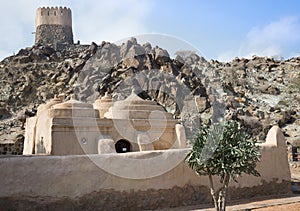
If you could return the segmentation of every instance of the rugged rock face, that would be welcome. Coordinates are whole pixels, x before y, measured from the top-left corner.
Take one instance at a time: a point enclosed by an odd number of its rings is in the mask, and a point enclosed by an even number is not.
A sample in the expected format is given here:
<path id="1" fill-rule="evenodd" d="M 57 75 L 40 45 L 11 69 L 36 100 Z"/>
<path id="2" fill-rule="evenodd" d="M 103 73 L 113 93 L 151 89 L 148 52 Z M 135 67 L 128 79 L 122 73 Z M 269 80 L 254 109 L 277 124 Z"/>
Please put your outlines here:
<path id="1" fill-rule="evenodd" d="M 167 111 L 172 112 L 175 118 L 179 118 L 187 128 L 189 139 L 197 128 L 200 122 L 208 124 L 221 118 L 236 119 L 245 124 L 252 135 L 263 141 L 267 132 L 271 126 L 277 124 L 282 127 L 286 137 L 291 141 L 300 139 L 300 58 L 294 58 L 286 60 L 275 60 L 271 58 L 257 57 L 250 59 L 235 58 L 231 63 L 224 63 L 213 60 L 207 61 L 202 57 L 192 53 L 171 58 L 166 50 L 157 47 L 153 47 L 148 43 L 141 45 L 133 38 L 119 46 L 105 41 L 99 46 L 93 43 L 89 46 L 77 45 L 65 45 L 59 44 L 48 46 L 37 45 L 30 48 L 22 49 L 15 55 L 4 59 L 0 64 L 0 99 L 1 103 L 0 142 L 14 141 L 17 135 L 23 134 L 24 130 L 21 129 L 22 122 L 16 121 L 18 112 L 25 109 L 29 111 L 34 110 L 38 105 L 59 94 L 64 94 L 68 98 L 71 94 L 75 94 L 76 98 L 83 101 L 93 102 L 100 96 L 104 96 L 107 91 L 116 99 L 122 99 L 134 92 L 144 99 L 151 99 L 164 106 Z"/>

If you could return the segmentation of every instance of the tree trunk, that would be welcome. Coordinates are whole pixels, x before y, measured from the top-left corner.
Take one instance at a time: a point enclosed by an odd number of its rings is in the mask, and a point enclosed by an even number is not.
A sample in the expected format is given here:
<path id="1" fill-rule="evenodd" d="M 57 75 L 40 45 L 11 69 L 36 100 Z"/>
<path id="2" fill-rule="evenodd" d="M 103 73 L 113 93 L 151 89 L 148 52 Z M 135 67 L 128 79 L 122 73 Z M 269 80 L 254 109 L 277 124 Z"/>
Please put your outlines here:
<path id="1" fill-rule="evenodd" d="M 209 175 L 209 179 L 210 185 L 211 195 L 213 199 L 215 209 L 217 210 L 215 211 L 225 211 L 226 209 L 226 195 L 228 186 L 230 179 L 230 175 L 228 174 L 226 174 L 224 179 L 222 187 L 216 192 L 215 191 L 214 185 L 213 182 L 212 175 Z M 217 197 L 218 195 L 218 199 Z"/>
<path id="2" fill-rule="evenodd" d="M 218 202 L 218 206 L 220 211 L 223 211 L 222 207 L 223 209 L 223 186 L 219 191 Z"/>
<path id="3" fill-rule="evenodd" d="M 219 208 L 217 200 L 215 191 L 213 183 L 212 175 L 209 175 L 210 188 L 212 199 L 213 197 L 214 206 L 216 209 L 216 211 L 220 211 Z"/>
<path id="4" fill-rule="evenodd" d="M 223 182 L 223 186 L 220 188 L 218 196 L 218 206 L 220 211 L 225 211 L 226 209 L 226 194 L 230 178 L 229 174 L 226 174 Z"/>
<path id="5" fill-rule="evenodd" d="M 226 196 L 227 190 L 229 183 L 230 179 L 230 175 L 228 174 L 226 174 L 223 192 L 223 205 L 222 210 L 225 211 L 226 209 L 226 201 L 227 203 Z"/>

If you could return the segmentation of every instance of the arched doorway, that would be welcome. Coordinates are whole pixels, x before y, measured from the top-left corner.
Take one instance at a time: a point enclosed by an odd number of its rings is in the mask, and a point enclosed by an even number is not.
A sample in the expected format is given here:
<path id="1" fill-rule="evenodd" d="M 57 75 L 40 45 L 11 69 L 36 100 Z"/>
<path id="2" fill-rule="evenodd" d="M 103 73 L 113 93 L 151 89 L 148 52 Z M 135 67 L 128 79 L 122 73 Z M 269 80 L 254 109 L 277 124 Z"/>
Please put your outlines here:
<path id="1" fill-rule="evenodd" d="M 126 153 L 131 151 L 131 146 L 130 142 L 124 139 L 120 139 L 122 140 L 117 141 L 116 145 L 115 143 L 115 148 L 117 153 Z"/>

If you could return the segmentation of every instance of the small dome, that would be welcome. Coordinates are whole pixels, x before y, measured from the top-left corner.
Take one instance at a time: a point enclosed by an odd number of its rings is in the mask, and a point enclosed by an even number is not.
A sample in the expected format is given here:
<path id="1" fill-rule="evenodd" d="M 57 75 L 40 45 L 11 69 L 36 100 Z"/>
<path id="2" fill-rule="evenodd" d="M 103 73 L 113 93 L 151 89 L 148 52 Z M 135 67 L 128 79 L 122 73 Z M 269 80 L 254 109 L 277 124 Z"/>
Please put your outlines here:
<path id="1" fill-rule="evenodd" d="M 65 102 L 54 105 L 52 108 L 57 109 L 71 109 L 82 108 L 93 109 L 93 106 L 91 104 L 82 102 L 80 101 L 74 100 L 76 99 L 71 98 L 71 99 Z"/>
<path id="2" fill-rule="evenodd" d="M 50 115 L 53 117 L 87 117 L 94 118 L 99 117 L 99 113 L 96 109 L 95 111 L 92 104 L 91 104 L 78 101 L 72 98 L 71 99 L 65 102 L 58 104 L 54 105 L 50 110 Z"/>
<path id="3" fill-rule="evenodd" d="M 144 100 L 135 94 L 131 94 L 129 97 L 122 101 L 118 101 L 113 103 L 113 105 L 109 110 L 104 116 L 107 118 L 116 119 L 149 119 L 151 114 L 151 119 L 173 119 L 172 114 L 166 112 L 162 106 L 158 105 L 155 101 L 145 100 Z M 160 115 L 155 115 L 155 111 L 158 114 Z"/>
<path id="4" fill-rule="evenodd" d="M 107 93 L 103 97 L 96 100 L 93 105 L 95 110 L 96 108 L 99 112 L 100 118 L 104 118 L 104 115 L 107 111 L 108 113 L 109 108 L 112 106 L 114 101 L 113 100 L 111 96 Z"/>
<path id="5" fill-rule="evenodd" d="M 55 97 L 45 104 L 43 104 L 38 107 L 37 116 L 39 116 L 44 110 L 48 110 L 49 109 L 53 106 L 57 104 L 62 103 L 62 99 L 58 97 Z"/>

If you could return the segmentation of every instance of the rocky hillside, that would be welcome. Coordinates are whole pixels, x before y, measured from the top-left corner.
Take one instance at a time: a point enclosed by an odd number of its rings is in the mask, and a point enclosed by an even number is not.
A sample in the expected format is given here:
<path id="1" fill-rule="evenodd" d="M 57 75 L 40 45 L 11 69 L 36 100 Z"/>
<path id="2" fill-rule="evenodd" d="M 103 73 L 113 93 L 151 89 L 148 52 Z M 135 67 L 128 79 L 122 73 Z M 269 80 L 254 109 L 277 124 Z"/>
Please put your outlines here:
<path id="1" fill-rule="evenodd" d="M 207 61 L 202 57 L 193 53 L 183 52 L 179 53 L 176 58 L 171 58 L 166 50 L 159 47 L 153 47 L 148 43 L 142 45 L 137 43 L 136 39 L 133 38 L 119 46 L 111 43 L 103 42 L 100 46 L 93 43 L 89 46 L 75 45 L 35 46 L 21 50 L 15 55 L 4 59 L 0 64 L 0 107 L 0 142 L 13 142 L 23 134 L 22 123 L 17 120 L 26 115 L 34 115 L 37 106 L 59 94 L 63 94 L 69 97 L 73 93 L 79 100 L 91 102 L 108 92 L 116 99 L 123 99 L 133 91 L 144 99 L 151 99 L 163 106 L 177 118 L 182 120 L 186 127 L 190 138 L 195 130 L 201 122 L 208 124 L 223 118 L 240 120 L 246 126 L 251 134 L 263 141 L 269 128 L 277 123 L 283 130 L 287 138 L 293 142 L 300 140 L 300 58 L 278 61 L 271 58 L 255 57 L 249 60 L 236 58 L 232 62 L 224 63 L 213 60 Z"/>

